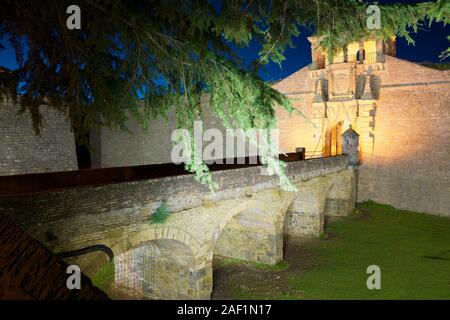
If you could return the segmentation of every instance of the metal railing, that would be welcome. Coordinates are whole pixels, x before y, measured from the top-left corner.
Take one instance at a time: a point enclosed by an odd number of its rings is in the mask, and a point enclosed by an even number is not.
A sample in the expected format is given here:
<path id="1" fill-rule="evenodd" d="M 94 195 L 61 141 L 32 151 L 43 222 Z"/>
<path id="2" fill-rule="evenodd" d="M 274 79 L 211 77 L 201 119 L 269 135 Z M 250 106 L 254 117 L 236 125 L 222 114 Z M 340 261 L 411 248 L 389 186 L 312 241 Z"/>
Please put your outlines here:
<path id="1" fill-rule="evenodd" d="M 79 249 L 63 252 L 58 253 L 57 256 L 62 259 L 68 258 L 75 257 L 99 251 L 105 253 L 108 257 L 111 262 L 114 258 L 114 254 L 112 250 L 108 246 L 104 245 L 93 245 L 91 246 Z"/>
<path id="2" fill-rule="evenodd" d="M 338 63 L 359 63 L 364 64 L 362 63 L 368 64 L 380 62 L 385 62 L 384 53 L 378 52 L 367 52 L 362 55 L 364 56 L 360 58 L 357 54 L 339 55 L 333 57 L 333 64 Z M 324 69 L 326 65 L 322 64 L 318 64 L 317 62 L 314 62 L 309 65 L 309 68 L 312 70 Z"/>
<path id="3" fill-rule="evenodd" d="M 379 52 L 367 52 L 362 54 L 362 58 L 361 56 L 360 58 L 358 54 L 348 55 L 340 55 L 334 56 L 333 61 L 333 63 L 342 63 L 346 62 L 357 63 L 371 63 L 384 62 L 384 54 Z"/>

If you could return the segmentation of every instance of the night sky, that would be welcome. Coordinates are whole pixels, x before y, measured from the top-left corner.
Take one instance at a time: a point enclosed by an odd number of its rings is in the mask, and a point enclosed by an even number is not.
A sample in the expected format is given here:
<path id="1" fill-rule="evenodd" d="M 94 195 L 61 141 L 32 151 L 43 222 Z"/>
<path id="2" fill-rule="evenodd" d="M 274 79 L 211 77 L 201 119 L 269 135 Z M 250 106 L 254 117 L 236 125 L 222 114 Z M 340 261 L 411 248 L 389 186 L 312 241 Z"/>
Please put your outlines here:
<path id="1" fill-rule="evenodd" d="M 450 33 L 450 25 L 445 26 L 441 23 L 433 23 L 429 29 L 428 24 L 419 29 L 417 34 L 411 33 L 412 37 L 415 41 L 415 45 L 409 45 L 405 39 L 401 38 L 397 38 L 397 57 L 407 60 L 417 62 L 441 62 L 439 58 L 440 53 L 450 46 L 447 37 Z M 281 68 L 277 65 L 272 63 L 267 66 L 266 70 L 261 72 L 260 75 L 264 80 L 273 81 L 282 79 L 303 67 L 311 63 L 310 43 L 306 38 L 313 34 L 312 30 L 305 29 L 301 29 L 301 34 L 293 41 L 295 48 L 288 48 L 285 54 L 286 58 L 282 64 Z M 248 62 L 255 58 L 259 49 L 258 43 L 252 43 L 250 47 L 239 51 Z M 426 1 L 408 0 L 399 1 L 397 0 L 379 0 L 378 4 L 401 3 L 417 3 Z M 448 58 L 445 62 L 449 62 Z"/>
<path id="2" fill-rule="evenodd" d="M 416 34 L 411 34 L 416 43 L 415 46 L 407 44 L 406 40 L 402 38 L 397 38 L 397 57 L 410 61 L 421 62 L 439 62 L 439 54 L 450 45 L 446 38 L 450 33 L 450 25 L 445 26 L 435 23 L 429 29 L 427 24 Z M 285 54 L 286 58 L 282 64 L 281 68 L 275 64 L 270 64 L 263 70 L 260 73 L 261 78 L 270 81 L 282 79 L 298 70 L 311 62 L 310 48 L 310 44 L 306 37 L 312 35 L 312 30 L 305 29 L 301 29 L 301 34 L 293 40 L 295 48 L 288 48 Z M 0 50 L 0 65 L 12 69 L 18 68 L 12 48 L 3 38 L 0 42 L 7 48 L 4 50 Z M 257 56 L 259 49 L 258 43 L 252 42 L 248 48 L 237 50 L 247 63 Z M 380 0 L 379 4 L 398 2 L 408 3 L 421 2 L 412 0 L 406 1 Z"/>

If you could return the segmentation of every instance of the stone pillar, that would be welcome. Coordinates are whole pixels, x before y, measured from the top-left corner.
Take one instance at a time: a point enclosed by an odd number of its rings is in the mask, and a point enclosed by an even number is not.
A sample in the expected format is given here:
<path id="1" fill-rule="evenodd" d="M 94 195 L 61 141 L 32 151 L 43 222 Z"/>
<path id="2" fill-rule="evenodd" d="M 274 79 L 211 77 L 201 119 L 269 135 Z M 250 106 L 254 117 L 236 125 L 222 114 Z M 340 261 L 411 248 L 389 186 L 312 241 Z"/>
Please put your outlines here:
<path id="1" fill-rule="evenodd" d="M 324 142 L 325 140 L 323 136 L 326 128 L 327 123 L 326 114 L 327 106 L 327 102 L 322 102 L 320 103 L 313 103 L 313 117 L 312 121 L 313 125 L 313 132 L 312 132 L 314 140 L 318 141 L 318 145 L 316 146 L 315 150 L 307 150 L 310 157 L 323 157 L 322 151 L 324 148 Z M 315 154 L 311 154 L 312 151 Z"/>
<path id="2" fill-rule="evenodd" d="M 356 180 L 355 173 L 354 169 L 349 169 L 339 173 L 334 177 L 332 186 L 329 192 L 325 201 L 325 208 L 324 210 L 325 216 L 347 216 L 353 211 L 355 207 L 356 197 Z"/>
<path id="3" fill-rule="evenodd" d="M 363 163 L 367 160 L 373 155 L 374 149 L 374 143 L 375 133 L 374 135 L 375 121 L 376 107 L 375 100 L 358 100 L 358 128 L 359 136 L 360 156 L 359 161 Z"/>
<path id="4" fill-rule="evenodd" d="M 313 237 L 318 237 L 324 232 L 324 215 L 325 197 L 324 193 L 325 187 L 322 183 L 313 183 L 309 185 L 300 185 L 298 193 L 287 211 L 284 231 L 288 236 Z"/>
<path id="5" fill-rule="evenodd" d="M 385 62 L 384 55 L 384 44 L 383 40 L 378 40 L 380 39 L 376 40 L 376 51 L 377 57 L 376 62 Z"/>
<path id="6" fill-rule="evenodd" d="M 384 53 L 391 56 L 395 57 L 396 55 L 396 37 L 394 36 L 384 41 Z"/>
<path id="7" fill-rule="evenodd" d="M 213 279 L 213 274 L 212 261 L 209 261 L 204 268 L 198 268 L 192 272 L 191 270 L 190 278 L 192 282 L 193 286 L 193 299 L 198 300 L 209 300 L 211 299 Z"/>
<path id="8" fill-rule="evenodd" d="M 315 36 L 310 36 L 312 37 L 308 37 L 309 42 L 310 40 L 311 46 L 312 68 L 313 70 L 316 69 L 321 69 L 325 68 L 326 61 L 325 56 L 323 52 L 319 46 L 320 38 Z"/>

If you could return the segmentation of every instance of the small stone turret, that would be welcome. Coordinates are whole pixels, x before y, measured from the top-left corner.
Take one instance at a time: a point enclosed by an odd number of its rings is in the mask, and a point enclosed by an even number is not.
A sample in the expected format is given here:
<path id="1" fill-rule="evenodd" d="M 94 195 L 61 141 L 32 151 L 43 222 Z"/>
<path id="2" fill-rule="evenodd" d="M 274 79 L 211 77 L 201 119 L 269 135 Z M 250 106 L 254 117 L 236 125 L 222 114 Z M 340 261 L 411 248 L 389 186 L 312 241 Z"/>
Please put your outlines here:
<path id="1" fill-rule="evenodd" d="M 342 136 L 342 153 L 345 154 L 349 155 L 349 165 L 354 166 L 358 165 L 359 163 L 359 135 L 353 130 L 351 126 L 350 127 L 350 128 L 343 133 Z"/>

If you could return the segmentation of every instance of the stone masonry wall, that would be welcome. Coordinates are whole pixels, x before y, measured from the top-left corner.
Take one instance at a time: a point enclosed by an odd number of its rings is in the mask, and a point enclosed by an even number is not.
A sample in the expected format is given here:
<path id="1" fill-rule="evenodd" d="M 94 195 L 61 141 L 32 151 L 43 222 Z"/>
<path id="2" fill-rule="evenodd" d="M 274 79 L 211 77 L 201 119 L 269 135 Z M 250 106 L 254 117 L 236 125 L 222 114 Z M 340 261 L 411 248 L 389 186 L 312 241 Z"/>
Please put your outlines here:
<path id="1" fill-rule="evenodd" d="M 120 255 L 114 258 L 115 270 L 115 279 L 114 286 L 127 290 L 131 289 L 137 298 L 154 299 L 193 299 L 197 296 L 198 284 L 198 274 L 189 269 L 194 263 L 193 255 L 189 247 L 175 240 L 154 240 Z"/>
<path id="2" fill-rule="evenodd" d="M 243 260 L 269 264 L 276 264 L 282 259 L 283 241 L 283 233 L 281 227 L 277 230 L 272 222 L 264 222 L 264 216 L 268 214 L 258 209 L 251 209 L 237 215 L 223 228 L 218 239 L 215 244 L 214 253 L 223 256 Z"/>
<path id="3" fill-rule="evenodd" d="M 294 152 L 297 147 L 302 147 L 306 148 L 306 157 L 317 156 L 321 156 L 322 149 L 318 145 L 320 137 L 315 135 L 313 120 L 314 118 L 312 104 L 314 92 L 314 84 L 308 67 L 304 67 L 291 75 L 275 84 L 273 87 L 282 93 L 286 94 L 291 100 L 295 109 L 291 114 L 280 107 L 276 108 L 277 127 L 280 131 L 280 148 L 281 152 Z"/>
<path id="4" fill-rule="evenodd" d="M 130 132 L 125 132 L 103 128 L 93 128 L 90 133 L 92 148 L 92 163 L 94 168 L 102 168 L 128 166 L 162 163 L 170 163 L 173 145 L 171 139 L 172 132 L 178 127 L 174 109 L 166 111 L 167 120 L 160 117 L 150 120 L 148 125 L 149 129 L 146 133 L 136 121 L 131 120 L 126 124 Z M 314 84 L 308 67 L 305 67 L 274 85 L 274 87 L 291 98 L 296 109 L 290 114 L 284 109 L 276 107 L 277 127 L 280 131 L 280 152 L 295 152 L 296 147 L 305 147 L 307 159 L 313 155 L 321 156 L 321 149 L 318 143 L 320 136 L 313 131 L 314 125 L 312 121 L 314 116 L 311 106 L 314 90 Z M 204 107 L 203 118 L 204 131 L 212 127 L 225 133 L 225 128 L 221 120 L 214 116 L 208 104 L 206 95 L 203 102 Z M 249 148 L 247 143 L 245 155 L 249 156 Z M 224 157 L 212 157 L 212 159 L 228 158 Z M 204 142 L 204 146 L 210 142 Z M 205 156 L 205 160 L 210 159 Z"/>
<path id="5" fill-rule="evenodd" d="M 78 170 L 74 136 L 66 119 L 63 114 L 53 109 L 46 106 L 41 106 L 41 110 L 43 118 L 40 136 L 36 135 L 33 130 L 31 119 L 28 111 L 18 116 L 19 106 L 15 104 L 7 102 L 0 102 L 0 176 L 23 174 L 74 170 Z"/>
<path id="6" fill-rule="evenodd" d="M 354 210 L 356 201 L 356 191 L 357 179 L 354 170 L 349 169 L 344 173 L 340 175 L 338 179 L 335 180 L 326 198 L 325 203 L 324 212 L 325 216 L 347 216 Z"/>
<path id="7" fill-rule="evenodd" d="M 378 202 L 390 204 L 398 208 L 435 214 L 450 216 L 450 73 L 432 69 L 386 55 L 386 70 L 379 74 L 381 81 L 380 98 L 377 102 L 377 106 L 374 127 L 374 147 L 373 156 L 363 163 L 359 171 L 358 202 L 370 199 Z"/>
<path id="8" fill-rule="evenodd" d="M 360 136 L 360 148 L 364 138 L 374 142 L 364 145 L 364 154 L 360 154 L 361 165 L 358 171 L 358 202 L 371 200 L 392 205 L 398 208 L 434 214 L 450 216 L 450 72 L 436 70 L 386 55 L 386 63 L 375 69 L 368 65 L 362 65 L 367 72 L 373 74 L 373 92 L 377 93 L 373 110 L 363 110 L 360 105 L 357 126 L 366 122 L 369 115 L 371 132 L 363 132 L 364 136 Z M 321 153 L 321 148 L 315 148 L 326 138 L 317 134 L 318 130 L 307 121 L 294 114 L 290 118 L 286 112 L 278 109 L 277 113 L 282 151 L 291 153 L 298 146 L 306 147 L 307 158 L 315 150 Z M 314 117 L 312 102 L 314 95 L 314 86 L 311 80 L 312 71 L 304 68 L 277 83 L 273 87 L 295 99 L 294 104 L 310 119 Z M 327 210 L 336 210 L 345 205 L 329 198 L 326 205 Z M 346 110 L 342 108 L 338 112 L 345 115 Z"/>
<path id="9" fill-rule="evenodd" d="M 140 125 L 135 120 L 131 119 L 128 121 L 127 126 L 130 132 L 125 132 L 114 129 L 102 128 L 93 128 L 90 133 L 91 145 L 91 157 L 94 168 L 103 168 L 165 163 L 171 163 L 171 153 L 174 145 L 171 139 L 173 131 L 177 129 L 177 121 L 174 108 L 166 112 L 167 119 L 160 117 L 150 120 L 148 124 L 148 131 L 144 131 Z M 224 156 L 214 155 L 211 156 L 205 155 L 204 160 L 216 159 L 231 158 L 226 156 L 226 139 L 224 134 L 226 130 L 221 120 L 214 115 L 208 105 L 207 100 L 207 96 L 205 96 L 203 104 L 204 110 L 202 122 L 203 133 L 210 128 L 216 129 L 223 133 L 223 144 Z M 248 142 L 246 145 L 245 156 L 249 155 Z M 204 148 L 212 142 L 206 141 L 205 140 L 202 147 Z"/>

